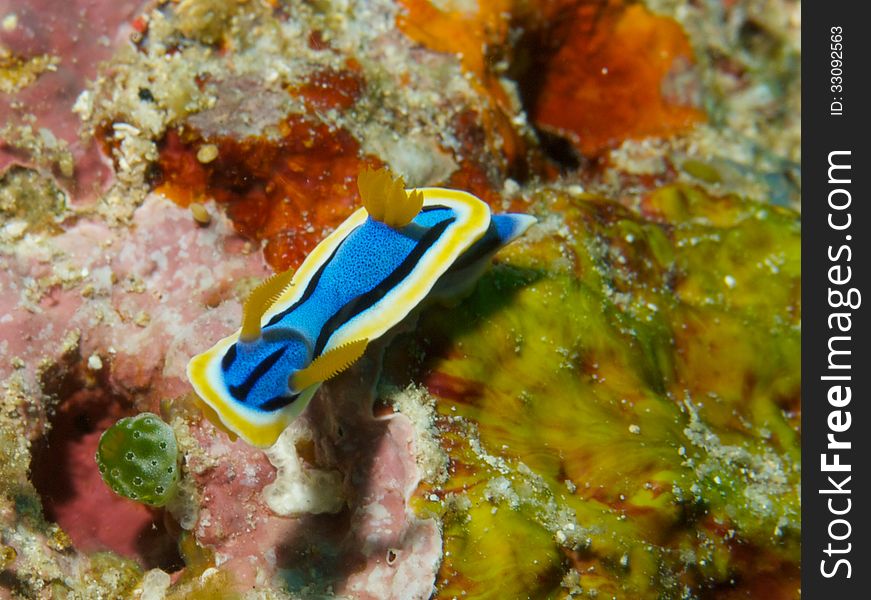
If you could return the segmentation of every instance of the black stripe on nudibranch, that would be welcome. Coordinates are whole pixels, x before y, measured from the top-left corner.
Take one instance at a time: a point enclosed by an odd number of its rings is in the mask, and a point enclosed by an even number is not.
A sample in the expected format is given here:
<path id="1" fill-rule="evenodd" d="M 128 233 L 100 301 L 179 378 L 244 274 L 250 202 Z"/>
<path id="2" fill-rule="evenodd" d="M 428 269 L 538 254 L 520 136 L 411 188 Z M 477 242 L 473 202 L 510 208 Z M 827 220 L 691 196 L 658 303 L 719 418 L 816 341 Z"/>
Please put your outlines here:
<path id="1" fill-rule="evenodd" d="M 237 386 L 229 385 L 228 389 L 232 396 L 240 402 L 244 402 L 253 387 L 262 376 L 269 371 L 282 356 L 287 348 L 281 347 L 273 352 L 261 361 L 241 385 Z"/>
<path id="2" fill-rule="evenodd" d="M 234 363 L 237 357 L 237 349 L 236 344 L 232 344 L 222 359 L 221 363 L 221 367 L 224 372 L 227 373 Z"/>
<path id="3" fill-rule="evenodd" d="M 357 226 L 351 231 L 346 236 L 336 247 L 327 259 L 321 265 L 310 279 L 306 288 L 303 294 L 297 301 L 287 308 L 273 316 L 267 323 L 266 327 L 274 325 L 307 300 L 313 295 L 324 272 L 327 267 L 332 261 L 336 254 L 351 234 L 361 226 Z"/>
<path id="4" fill-rule="evenodd" d="M 436 243 L 447 229 L 457 218 L 451 217 L 432 226 L 421 238 L 415 247 L 397 268 L 380 283 L 369 291 L 354 298 L 327 320 L 323 327 L 315 345 L 313 355 L 316 357 L 320 355 L 332 334 L 343 325 L 381 300 L 384 296 L 410 274 L 423 255 Z"/>
<path id="5" fill-rule="evenodd" d="M 281 409 L 295 402 L 300 396 L 300 394 L 294 394 L 290 396 L 278 396 L 271 399 L 258 406 L 258 409 L 269 412 Z"/>

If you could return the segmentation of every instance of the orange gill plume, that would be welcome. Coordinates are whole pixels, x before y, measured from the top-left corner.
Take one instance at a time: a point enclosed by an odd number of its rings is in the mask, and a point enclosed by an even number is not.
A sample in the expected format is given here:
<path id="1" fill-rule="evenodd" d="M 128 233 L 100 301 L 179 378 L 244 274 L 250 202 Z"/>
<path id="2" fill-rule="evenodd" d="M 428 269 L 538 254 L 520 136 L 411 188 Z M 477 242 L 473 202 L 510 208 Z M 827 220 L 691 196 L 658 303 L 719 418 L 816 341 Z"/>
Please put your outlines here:
<path id="1" fill-rule="evenodd" d="M 368 344 L 368 339 L 360 339 L 338 346 L 315 359 L 309 366 L 295 373 L 291 378 L 290 383 L 292 388 L 298 391 L 302 391 L 312 385 L 328 380 L 348 368 L 362 356 Z"/>
<path id="2" fill-rule="evenodd" d="M 406 192 L 404 179 L 400 176 L 394 177 L 386 167 L 376 171 L 366 168 L 360 172 L 357 180 L 358 188 L 363 204 L 370 216 L 374 219 L 382 222 L 393 228 L 400 228 L 408 225 L 421 209 L 423 202 L 423 194 L 419 191 Z"/>

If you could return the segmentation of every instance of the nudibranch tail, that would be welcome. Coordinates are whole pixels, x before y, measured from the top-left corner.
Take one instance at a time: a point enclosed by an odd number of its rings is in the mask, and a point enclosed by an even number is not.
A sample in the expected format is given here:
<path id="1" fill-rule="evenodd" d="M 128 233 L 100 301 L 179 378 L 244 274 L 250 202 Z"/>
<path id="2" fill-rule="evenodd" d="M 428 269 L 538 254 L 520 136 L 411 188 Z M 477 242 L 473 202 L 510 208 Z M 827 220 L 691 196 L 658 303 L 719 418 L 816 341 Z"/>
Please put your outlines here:
<path id="1" fill-rule="evenodd" d="M 293 268 L 283 272 L 274 274 L 266 279 L 251 292 L 244 304 L 242 325 L 239 337 L 242 342 L 252 342 L 260 337 L 262 316 L 269 308 L 286 290 L 290 285 L 294 273 Z"/>
<path id="2" fill-rule="evenodd" d="M 204 416 L 218 429 L 228 435 L 229 439 L 233 442 L 238 438 L 238 434 L 224 424 L 216 410 L 210 405 L 197 395 L 195 402 L 196 406 L 202 411 Z"/>
<path id="3" fill-rule="evenodd" d="M 307 367 L 294 373 L 290 379 L 291 387 L 297 391 L 302 391 L 311 386 L 325 381 L 337 375 L 348 368 L 362 356 L 368 343 L 368 339 L 362 339 L 343 344 L 323 354 L 317 358 Z"/>
<path id="4" fill-rule="evenodd" d="M 537 222 L 536 218 L 530 215 L 522 214 L 509 214 L 492 215 L 492 222 L 496 230 L 500 243 L 500 247 L 506 245 L 524 234 L 528 228 Z"/>
<path id="5" fill-rule="evenodd" d="M 357 180 L 359 192 L 364 206 L 370 217 L 391 227 L 397 229 L 408 225 L 420 211 L 423 205 L 424 197 L 420 191 L 406 192 L 404 181 L 400 175 L 394 179 L 388 169 L 384 168 L 374 171 L 367 168 L 360 172 Z"/>

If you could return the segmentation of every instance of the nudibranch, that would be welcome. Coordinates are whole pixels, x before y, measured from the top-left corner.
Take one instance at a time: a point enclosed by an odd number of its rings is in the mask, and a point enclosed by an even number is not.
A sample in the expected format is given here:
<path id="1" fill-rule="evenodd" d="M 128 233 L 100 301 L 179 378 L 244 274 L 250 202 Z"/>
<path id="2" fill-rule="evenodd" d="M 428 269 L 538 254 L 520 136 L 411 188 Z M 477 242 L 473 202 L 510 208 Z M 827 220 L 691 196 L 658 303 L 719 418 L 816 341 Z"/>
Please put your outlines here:
<path id="1" fill-rule="evenodd" d="M 405 190 L 402 178 L 393 178 L 387 170 L 366 170 L 360 173 L 357 183 L 363 205 L 312 250 L 298 270 L 275 274 L 255 289 L 245 303 L 241 328 L 189 362 L 186 372 L 211 421 L 258 447 L 271 446 L 289 423 L 303 411 L 322 382 L 345 370 L 362 355 L 368 343 L 386 333 L 428 298 L 446 298 L 472 286 L 498 249 L 525 232 L 536 219 L 524 214 L 491 214 L 488 205 L 471 194 L 457 190 L 431 187 Z"/>

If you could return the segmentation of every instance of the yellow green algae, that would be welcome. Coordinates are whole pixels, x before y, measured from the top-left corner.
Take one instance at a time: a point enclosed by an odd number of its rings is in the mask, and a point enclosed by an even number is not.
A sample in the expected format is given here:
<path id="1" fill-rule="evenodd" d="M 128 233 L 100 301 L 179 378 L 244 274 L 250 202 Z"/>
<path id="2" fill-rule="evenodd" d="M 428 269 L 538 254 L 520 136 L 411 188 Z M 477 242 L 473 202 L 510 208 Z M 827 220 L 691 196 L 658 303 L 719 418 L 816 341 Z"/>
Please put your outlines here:
<path id="1" fill-rule="evenodd" d="M 145 412 L 132 417 L 126 417 L 119 420 L 102 434 L 95 459 L 104 482 L 118 495 L 154 506 L 163 506 L 174 496 L 179 477 L 179 458 L 177 441 L 171 427 L 153 413 Z"/>
<path id="2" fill-rule="evenodd" d="M 533 207 L 543 218 L 527 239 L 507 249 L 471 296 L 456 309 L 425 311 L 415 334 L 399 340 L 388 353 L 386 363 L 420 355 L 417 372 L 437 399 L 437 427 L 450 461 L 448 482 L 422 485 L 414 499 L 418 512 L 439 514 L 444 520 L 444 558 L 437 582 L 437 597 L 511 598 L 602 597 L 633 598 L 717 597 L 740 591 L 774 598 L 797 596 L 799 560 L 800 219 L 794 212 L 733 197 L 714 198 L 688 186 L 669 186 L 642 200 L 640 214 L 612 201 L 555 190 L 538 191 Z"/>
<path id="3" fill-rule="evenodd" d="M 12 94 L 30 85 L 42 74 L 56 70 L 60 60 L 57 56 L 41 55 L 24 58 L 20 56 L 16 56 L 0 43 L 0 92 L 7 94 Z"/>

